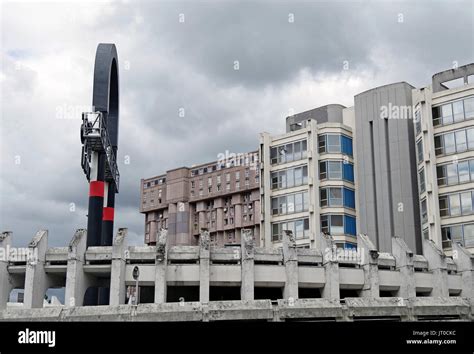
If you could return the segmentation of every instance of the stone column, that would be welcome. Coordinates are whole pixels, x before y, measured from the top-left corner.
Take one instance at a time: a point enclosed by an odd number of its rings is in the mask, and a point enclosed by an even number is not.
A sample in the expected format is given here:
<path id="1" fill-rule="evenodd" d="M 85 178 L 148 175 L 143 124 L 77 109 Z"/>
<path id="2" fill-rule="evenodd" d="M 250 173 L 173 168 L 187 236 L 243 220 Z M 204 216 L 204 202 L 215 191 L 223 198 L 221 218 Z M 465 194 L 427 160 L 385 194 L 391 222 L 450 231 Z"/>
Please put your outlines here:
<path id="1" fill-rule="evenodd" d="M 166 276 L 167 268 L 167 255 L 168 251 L 167 234 L 167 230 L 162 228 L 159 233 L 159 235 L 156 246 L 155 273 L 155 291 L 154 302 L 159 304 L 166 303 L 167 295 L 167 280 Z"/>
<path id="2" fill-rule="evenodd" d="M 285 267 L 286 276 L 286 280 L 284 290 L 284 299 L 290 299 L 290 298 L 294 300 L 298 298 L 298 264 L 297 257 L 296 242 L 293 233 L 289 230 L 283 230 L 283 259 Z"/>
<path id="3" fill-rule="evenodd" d="M 474 298 L 474 273 L 472 265 L 474 264 L 474 258 L 472 254 L 465 248 L 455 242 L 452 242 L 452 250 L 453 254 L 452 256 L 453 260 L 457 267 L 457 272 L 461 274 L 462 280 L 462 288 L 460 296 L 468 298 Z"/>
<path id="4" fill-rule="evenodd" d="M 437 297 L 449 297 L 448 281 L 447 270 L 447 265 L 446 256 L 442 249 L 437 246 L 432 240 L 424 239 L 422 240 L 423 250 L 423 256 L 427 259 L 428 263 L 428 270 L 432 272 L 433 280 L 434 285 L 430 296 Z"/>
<path id="5" fill-rule="evenodd" d="M 65 306 L 70 307 L 79 306 L 83 306 L 85 292 L 92 284 L 92 278 L 82 270 L 85 263 L 85 255 L 87 243 L 87 231 L 83 229 L 78 229 L 72 239 L 69 245 L 66 282 L 65 299 Z"/>
<path id="6" fill-rule="evenodd" d="M 251 229 L 242 229 L 241 236 L 241 300 L 254 300 L 254 240 Z"/>
<path id="7" fill-rule="evenodd" d="M 0 290 L 0 310 L 6 308 L 10 293 L 14 286 L 13 286 L 10 275 L 8 272 L 8 262 L 9 252 L 11 245 L 11 232 L 4 232 L 0 234 Z"/>
<path id="8" fill-rule="evenodd" d="M 45 272 L 44 265 L 45 267 L 45 257 L 48 245 L 48 231 L 44 230 L 39 230 L 28 246 L 28 256 L 26 266 L 24 304 L 24 308 L 42 308 L 45 294 L 51 283 L 49 277 Z"/>
<path id="9" fill-rule="evenodd" d="M 392 253 L 395 259 L 396 264 L 396 268 L 400 273 L 400 287 L 398 292 L 398 296 L 407 299 L 416 297 L 416 287 L 414 269 L 413 256 L 413 252 L 409 249 L 407 245 L 403 239 L 399 237 L 392 237 Z"/>
<path id="10" fill-rule="evenodd" d="M 199 272 L 200 274 L 200 287 L 199 298 L 201 303 L 209 303 L 210 281 L 210 237 L 209 232 L 206 228 L 201 229 L 199 244 L 200 250 L 199 254 L 200 260 Z"/>
<path id="11" fill-rule="evenodd" d="M 322 297 L 327 299 L 338 300 L 340 299 L 339 274 L 339 267 L 338 260 L 336 254 L 336 247 L 332 237 L 323 233 L 319 233 L 316 244 L 320 244 L 323 260 L 323 265 L 325 268 L 325 276 L 326 280 L 324 288 L 322 290 Z"/>
<path id="12" fill-rule="evenodd" d="M 379 253 L 367 235 L 359 234 L 357 237 L 357 255 L 360 256 L 360 263 L 363 269 L 364 273 L 364 284 L 363 288 L 361 292 L 362 297 L 376 298 L 380 297 L 379 285 L 378 262 Z"/>
<path id="13" fill-rule="evenodd" d="M 125 274 L 126 260 L 126 244 L 125 239 L 128 232 L 128 228 L 120 228 L 114 240 L 112 250 L 111 278 L 110 285 L 110 298 L 109 303 L 111 306 L 115 306 L 125 304 L 126 296 Z"/>

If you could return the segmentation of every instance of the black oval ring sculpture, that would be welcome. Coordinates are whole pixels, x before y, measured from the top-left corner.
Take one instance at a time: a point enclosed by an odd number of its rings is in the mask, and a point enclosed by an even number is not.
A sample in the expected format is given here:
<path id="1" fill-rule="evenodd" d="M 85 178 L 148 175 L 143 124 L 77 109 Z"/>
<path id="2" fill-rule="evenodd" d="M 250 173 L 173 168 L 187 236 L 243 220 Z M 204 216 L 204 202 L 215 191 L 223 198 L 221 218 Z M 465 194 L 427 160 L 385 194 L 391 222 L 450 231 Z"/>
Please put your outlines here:
<path id="1" fill-rule="evenodd" d="M 119 174 L 116 159 L 118 147 L 119 101 L 119 86 L 118 57 L 116 48 L 114 44 L 100 43 L 97 48 L 94 69 L 93 92 L 93 112 L 83 113 L 83 122 L 81 128 L 81 140 L 83 144 L 81 161 L 83 169 L 90 184 L 89 195 L 87 246 L 112 246 L 113 233 L 115 194 L 118 193 L 119 181 Z"/>

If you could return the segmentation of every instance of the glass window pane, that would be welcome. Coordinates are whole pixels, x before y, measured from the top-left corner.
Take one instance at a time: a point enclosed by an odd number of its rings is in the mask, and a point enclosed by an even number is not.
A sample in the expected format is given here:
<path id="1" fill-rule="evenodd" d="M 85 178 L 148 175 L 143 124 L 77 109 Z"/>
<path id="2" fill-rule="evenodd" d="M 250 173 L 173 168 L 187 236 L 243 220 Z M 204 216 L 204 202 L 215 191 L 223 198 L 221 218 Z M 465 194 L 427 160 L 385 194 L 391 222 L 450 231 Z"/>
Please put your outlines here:
<path id="1" fill-rule="evenodd" d="M 286 147 L 286 162 L 290 162 L 293 161 L 293 144 L 287 144 Z"/>
<path id="2" fill-rule="evenodd" d="M 329 179 L 342 179 L 342 166 L 341 162 L 337 161 L 328 161 L 328 175 Z"/>
<path id="3" fill-rule="evenodd" d="M 327 189 L 321 189 L 320 192 L 320 206 L 323 207 L 328 206 L 327 191 Z"/>
<path id="4" fill-rule="evenodd" d="M 343 216 L 341 215 L 331 215 L 330 219 L 331 221 L 330 235 L 340 235 L 344 234 L 343 220 Z"/>
<path id="5" fill-rule="evenodd" d="M 425 190 L 425 177 L 424 168 L 422 168 L 419 173 L 419 189 L 420 193 L 423 193 Z"/>
<path id="6" fill-rule="evenodd" d="M 467 150 L 466 131 L 464 130 L 460 131 L 458 131 L 455 133 L 456 143 L 456 151 L 458 152 L 462 152 Z"/>
<path id="7" fill-rule="evenodd" d="M 442 115 L 442 120 L 444 125 L 453 123 L 452 108 L 451 104 L 446 104 L 448 105 L 444 105 L 441 107 Z"/>
<path id="8" fill-rule="evenodd" d="M 294 169 L 294 185 L 297 186 L 301 185 L 303 182 L 303 178 L 302 174 L 303 172 L 301 167 Z"/>
<path id="9" fill-rule="evenodd" d="M 354 174 L 353 165 L 349 163 L 344 163 L 342 164 L 343 168 L 343 179 L 348 180 L 346 181 L 354 182 Z"/>
<path id="10" fill-rule="evenodd" d="M 470 173 L 471 181 L 474 181 L 474 160 L 472 160 L 469 162 L 470 166 Z"/>
<path id="11" fill-rule="evenodd" d="M 343 202 L 342 195 L 342 189 L 340 188 L 330 188 L 330 203 L 329 201 L 330 206 L 342 206 Z"/>
<path id="12" fill-rule="evenodd" d="M 443 150 L 443 140 L 441 135 L 439 135 L 434 137 L 435 150 L 435 154 L 438 155 L 440 155 L 444 153 Z"/>
<path id="13" fill-rule="evenodd" d="M 279 214 L 286 214 L 287 212 L 287 205 L 286 196 L 282 196 L 278 198 L 279 206 Z"/>
<path id="14" fill-rule="evenodd" d="M 448 133 L 444 135 L 443 134 L 444 142 L 444 153 L 446 154 L 450 154 L 456 152 L 455 142 L 454 133 Z"/>
<path id="15" fill-rule="evenodd" d="M 450 228 L 450 232 L 451 240 L 455 242 L 462 242 L 462 225 L 458 225 L 454 226 L 451 226 Z"/>
<path id="16" fill-rule="evenodd" d="M 286 188 L 290 188 L 294 186 L 295 184 L 295 182 L 294 178 L 293 169 L 292 169 L 285 171 L 286 179 Z M 283 188 L 285 188 L 284 186 Z"/>
<path id="17" fill-rule="evenodd" d="M 303 184 L 307 184 L 308 180 L 308 168 L 305 164 L 305 167 L 304 165 L 302 169 L 303 177 Z"/>
<path id="18" fill-rule="evenodd" d="M 320 135 L 318 138 L 318 145 L 319 153 L 325 153 L 326 151 L 326 135 Z"/>
<path id="19" fill-rule="evenodd" d="M 272 215 L 275 215 L 279 213 L 279 204 L 277 196 L 276 198 L 272 198 Z"/>
<path id="20" fill-rule="evenodd" d="M 296 142 L 294 145 L 294 160 L 300 160 L 302 158 L 301 153 L 301 142 Z"/>
<path id="21" fill-rule="evenodd" d="M 464 246 L 467 247 L 474 247 L 474 224 L 467 224 L 465 225 L 464 226 L 464 233 L 463 231 L 464 239 Z"/>
<path id="22" fill-rule="evenodd" d="M 452 216 L 456 216 L 461 215 L 461 208 L 459 194 L 453 194 L 455 195 L 450 195 L 449 197 L 450 215 Z"/>
<path id="23" fill-rule="evenodd" d="M 355 237 L 356 233 L 356 223 L 355 218 L 351 216 L 345 215 L 344 218 L 344 228 L 345 234 L 354 235 Z"/>
<path id="24" fill-rule="evenodd" d="M 324 234 L 329 234 L 329 223 L 328 216 L 326 215 L 321 215 L 321 232 L 326 233 Z"/>
<path id="25" fill-rule="evenodd" d="M 302 158 L 306 158 L 307 156 L 307 142 L 308 141 L 305 140 L 301 141 L 302 145 Z"/>
<path id="26" fill-rule="evenodd" d="M 465 162 L 458 163 L 458 169 L 459 179 L 459 183 L 469 182 L 470 178 L 469 173 L 469 165 L 468 161 L 463 161 Z"/>
<path id="27" fill-rule="evenodd" d="M 453 102 L 453 110 L 454 122 L 459 122 L 464 120 L 464 116 L 463 101 L 456 101 L 458 102 Z"/>
<path id="28" fill-rule="evenodd" d="M 270 150 L 270 151 L 271 164 L 275 164 L 278 162 L 278 158 L 277 160 L 278 154 L 277 149 L 276 147 L 272 147 Z"/>
<path id="29" fill-rule="evenodd" d="M 303 198 L 301 193 L 297 193 L 299 194 L 294 195 L 295 208 L 295 212 L 301 212 L 303 209 Z"/>
<path id="30" fill-rule="evenodd" d="M 448 185 L 456 184 L 458 183 L 457 164 L 451 164 L 446 166 L 447 179 Z"/>
<path id="31" fill-rule="evenodd" d="M 306 211 L 309 209 L 309 194 L 308 192 L 304 192 L 303 195 L 303 210 Z"/>
<path id="32" fill-rule="evenodd" d="M 295 221 L 295 224 L 296 238 L 303 238 L 304 236 L 304 224 L 302 219 L 300 220 Z"/>
<path id="33" fill-rule="evenodd" d="M 474 128 L 473 128 L 466 130 L 467 135 L 468 147 L 470 150 L 474 149 Z"/>
<path id="34" fill-rule="evenodd" d="M 427 204 L 426 199 L 421 202 L 421 217 L 422 223 L 425 223 L 427 220 Z"/>
<path id="35" fill-rule="evenodd" d="M 355 208 L 355 192 L 352 190 L 345 188 L 344 189 L 344 206 L 347 207 L 351 208 Z"/>
<path id="36" fill-rule="evenodd" d="M 353 156 L 353 150 L 352 139 L 343 135 L 341 136 L 342 146 L 342 152 L 350 156 Z"/>
<path id="37" fill-rule="evenodd" d="M 286 228 L 284 229 L 291 231 L 295 236 L 295 225 L 294 221 L 290 221 L 286 223 Z"/>
<path id="38" fill-rule="evenodd" d="M 294 213 L 295 211 L 295 206 L 294 195 L 288 195 L 287 198 L 288 213 Z"/>
<path id="39" fill-rule="evenodd" d="M 309 224 L 309 220 L 310 219 L 306 218 L 304 220 L 304 237 L 309 237 L 309 232 L 310 234 L 309 229 L 310 231 Z"/>
<path id="40" fill-rule="evenodd" d="M 423 144 L 422 140 L 421 140 L 417 142 L 417 155 L 418 163 L 421 163 L 423 160 Z"/>
<path id="41" fill-rule="evenodd" d="M 437 166 L 437 175 L 438 185 L 441 186 L 446 185 L 446 167 L 444 166 Z"/>
<path id="42" fill-rule="evenodd" d="M 320 180 L 323 180 L 327 178 L 327 165 L 325 161 L 321 162 L 320 162 L 319 166 L 319 170 Z"/>
<path id="43" fill-rule="evenodd" d="M 449 214 L 448 202 L 448 198 L 446 196 L 443 196 L 439 197 L 439 203 L 440 215 L 441 217 L 448 216 Z"/>
<path id="44" fill-rule="evenodd" d="M 442 122 L 441 111 L 441 107 L 433 107 L 432 109 L 433 125 L 436 126 L 441 124 Z"/>
<path id="45" fill-rule="evenodd" d="M 461 194 L 461 206 L 462 214 L 464 215 L 471 214 L 472 212 L 472 193 L 470 192 L 465 192 Z"/>
<path id="46" fill-rule="evenodd" d="M 474 118 L 474 97 L 470 97 L 472 98 L 465 99 L 464 102 L 465 117 L 466 119 L 470 119 Z"/>
<path id="47" fill-rule="evenodd" d="M 340 139 L 340 135 L 336 135 L 328 134 L 327 137 L 327 151 L 330 153 L 337 153 L 341 151 Z"/>

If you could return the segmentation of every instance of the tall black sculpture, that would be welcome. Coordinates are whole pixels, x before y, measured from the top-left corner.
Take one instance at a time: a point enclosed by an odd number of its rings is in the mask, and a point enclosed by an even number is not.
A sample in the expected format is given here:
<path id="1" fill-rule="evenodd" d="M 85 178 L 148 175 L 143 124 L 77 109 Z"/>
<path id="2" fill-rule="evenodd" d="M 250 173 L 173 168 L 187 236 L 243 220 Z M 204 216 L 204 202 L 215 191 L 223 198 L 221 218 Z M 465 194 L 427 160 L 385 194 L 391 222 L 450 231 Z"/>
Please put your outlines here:
<path id="1" fill-rule="evenodd" d="M 81 139 L 83 143 L 81 165 L 90 184 L 89 197 L 87 236 L 87 246 L 107 246 L 112 245 L 113 235 L 114 213 L 115 195 L 119 189 L 119 173 L 116 160 L 118 141 L 119 107 L 119 83 L 117 50 L 114 44 L 108 44 L 100 43 L 97 48 L 95 60 L 93 91 L 93 112 L 87 112 L 82 114 Z"/>

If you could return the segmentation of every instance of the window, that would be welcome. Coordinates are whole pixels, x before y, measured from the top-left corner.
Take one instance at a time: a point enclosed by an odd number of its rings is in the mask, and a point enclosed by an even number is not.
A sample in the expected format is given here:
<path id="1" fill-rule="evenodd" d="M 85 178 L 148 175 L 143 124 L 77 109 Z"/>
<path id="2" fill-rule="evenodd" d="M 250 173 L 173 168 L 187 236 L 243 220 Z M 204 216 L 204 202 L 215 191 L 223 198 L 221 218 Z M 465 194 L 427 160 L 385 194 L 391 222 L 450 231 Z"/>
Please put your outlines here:
<path id="1" fill-rule="evenodd" d="M 466 131 L 462 130 L 461 131 L 457 131 L 455 134 L 456 146 L 456 151 L 459 152 L 463 152 L 467 150 L 467 144 L 466 135 Z"/>
<path id="2" fill-rule="evenodd" d="M 327 137 L 327 152 L 332 153 L 337 153 L 341 151 L 341 148 L 340 135 L 334 135 L 328 134 Z"/>
<path id="3" fill-rule="evenodd" d="M 459 243 L 465 247 L 474 247 L 474 224 L 470 223 L 471 224 L 464 224 L 454 225 L 442 227 L 442 234 L 443 248 L 451 247 L 451 241 Z"/>
<path id="4" fill-rule="evenodd" d="M 347 215 L 337 214 L 330 214 L 328 215 L 321 215 L 321 232 L 332 235 L 344 235 L 342 234 L 356 235 L 356 224 L 355 217 Z"/>
<path id="5" fill-rule="evenodd" d="M 417 143 L 417 157 L 418 163 L 421 163 L 423 160 L 423 141 L 420 139 Z"/>
<path id="6" fill-rule="evenodd" d="M 270 148 L 270 157 L 272 165 L 277 164 L 300 160 L 301 159 L 306 158 L 307 154 L 306 155 L 307 143 L 305 139 L 300 141 L 294 142 Z"/>
<path id="7" fill-rule="evenodd" d="M 468 149 L 470 150 L 474 149 L 474 128 L 473 128 L 466 130 L 467 136 Z"/>
<path id="8" fill-rule="evenodd" d="M 446 196 L 440 196 L 439 199 L 439 205 L 440 213 L 440 217 L 449 216 L 449 210 L 448 197 Z"/>
<path id="9" fill-rule="evenodd" d="M 300 193 L 294 195 L 294 210 L 295 212 L 299 212 L 303 211 L 303 195 Z"/>
<path id="10" fill-rule="evenodd" d="M 466 129 L 447 133 L 438 135 L 434 137 L 435 147 L 435 151 L 436 155 L 459 153 L 468 150 L 474 149 L 474 128 L 469 128 L 471 129 Z"/>
<path id="11" fill-rule="evenodd" d="M 352 182 L 354 182 L 354 174 L 353 165 L 349 163 L 343 163 L 343 179 Z"/>
<path id="12" fill-rule="evenodd" d="M 281 241 L 283 236 L 283 232 L 287 230 L 292 232 L 294 236 L 298 239 L 309 237 L 309 221 L 308 217 L 303 219 L 299 219 L 288 221 L 289 222 L 272 223 L 272 241 Z"/>
<path id="13" fill-rule="evenodd" d="M 212 186 L 212 177 L 208 177 L 208 186 Z"/>
<path id="14" fill-rule="evenodd" d="M 457 184 L 458 182 L 457 164 L 451 164 L 446 166 L 447 181 L 448 185 Z"/>
<path id="15" fill-rule="evenodd" d="M 221 175 L 218 175 L 216 178 L 217 185 L 218 184 L 222 183 L 221 182 Z"/>
<path id="16" fill-rule="evenodd" d="M 472 207 L 473 209 L 472 202 L 472 193 L 470 192 L 465 192 L 460 194 L 461 202 L 461 212 L 463 215 L 467 215 L 472 213 Z"/>
<path id="17" fill-rule="evenodd" d="M 320 162 L 319 166 L 319 170 L 320 180 L 323 180 L 327 178 L 327 164 L 324 160 L 324 162 Z"/>
<path id="18" fill-rule="evenodd" d="M 240 171 L 236 171 L 235 173 L 235 177 L 236 181 L 240 180 Z"/>
<path id="19" fill-rule="evenodd" d="M 318 149 L 319 153 L 323 153 L 326 152 L 326 135 L 321 135 L 319 136 L 318 137 Z"/>
<path id="20" fill-rule="evenodd" d="M 308 210 L 309 201 L 308 198 L 308 191 L 303 193 L 299 193 L 274 197 L 273 197 L 271 201 L 272 209 L 272 215 L 282 215 L 296 213 L 306 211 Z"/>
<path id="21" fill-rule="evenodd" d="M 461 215 L 460 197 L 459 194 L 454 194 L 449 196 L 449 211 L 451 216 L 457 216 Z"/>
<path id="22" fill-rule="evenodd" d="M 470 178 L 469 173 L 469 163 L 468 161 L 465 161 L 458 163 L 458 169 L 459 183 L 462 183 L 469 182 Z"/>
<path id="23" fill-rule="evenodd" d="M 195 181 L 191 181 L 191 188 L 195 188 Z"/>
<path id="24" fill-rule="evenodd" d="M 343 204 L 342 189 L 340 188 L 330 188 L 329 191 L 329 195 L 330 205 L 333 206 L 342 206 Z"/>
<path id="25" fill-rule="evenodd" d="M 472 98 L 465 99 L 464 101 L 465 119 L 473 119 L 474 117 L 474 97 L 470 97 Z"/>
<path id="26" fill-rule="evenodd" d="M 328 194 L 327 189 L 321 189 L 320 194 L 320 206 L 323 207 L 328 206 Z"/>
<path id="27" fill-rule="evenodd" d="M 285 170 L 272 172 L 271 177 L 272 189 L 278 189 L 289 188 L 302 185 L 307 183 L 307 166 L 298 167 Z"/>
<path id="28" fill-rule="evenodd" d="M 453 113 L 454 122 L 460 122 L 464 120 L 464 114 L 463 101 L 457 101 L 452 103 L 452 107 Z"/>
<path id="29" fill-rule="evenodd" d="M 226 173 L 226 182 L 230 182 L 230 173 Z"/>
<path id="30" fill-rule="evenodd" d="M 415 125 L 415 135 L 417 135 L 421 133 L 421 114 L 420 110 L 417 110 L 415 113 L 415 117 L 414 121 Z"/>
<path id="31" fill-rule="evenodd" d="M 422 223 L 428 222 L 426 221 L 428 220 L 427 213 L 427 203 L 425 198 L 421 203 L 421 219 Z"/>
<path id="32" fill-rule="evenodd" d="M 345 155 L 353 156 L 353 150 L 352 139 L 346 136 L 342 135 L 341 137 L 342 147 L 342 153 L 347 154 Z"/>
<path id="33" fill-rule="evenodd" d="M 343 188 L 344 192 L 344 207 L 355 209 L 355 192 L 352 190 L 347 188 Z"/>
<path id="34" fill-rule="evenodd" d="M 441 107 L 442 121 L 443 125 L 450 124 L 454 123 L 453 122 L 453 119 L 452 108 L 451 104 L 446 104 L 448 105 L 444 105 Z"/>
<path id="35" fill-rule="evenodd" d="M 342 166 L 340 161 L 328 161 L 328 175 L 329 179 L 342 179 Z"/>
<path id="36" fill-rule="evenodd" d="M 226 190 L 229 191 L 230 191 L 230 183 L 227 183 L 226 186 Z"/>
<path id="37" fill-rule="evenodd" d="M 420 194 L 424 192 L 425 192 L 425 179 L 424 166 L 419 172 L 419 188 Z"/>

